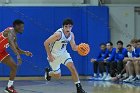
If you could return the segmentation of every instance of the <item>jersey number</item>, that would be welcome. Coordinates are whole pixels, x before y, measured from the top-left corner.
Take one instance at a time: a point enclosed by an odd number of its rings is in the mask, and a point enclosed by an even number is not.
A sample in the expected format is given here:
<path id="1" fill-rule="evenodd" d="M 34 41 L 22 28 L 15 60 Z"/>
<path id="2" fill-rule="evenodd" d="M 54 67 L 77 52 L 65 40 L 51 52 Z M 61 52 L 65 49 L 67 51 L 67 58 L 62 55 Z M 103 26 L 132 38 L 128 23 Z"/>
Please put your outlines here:
<path id="1" fill-rule="evenodd" d="M 62 49 L 68 44 L 62 44 L 61 50 Z"/>

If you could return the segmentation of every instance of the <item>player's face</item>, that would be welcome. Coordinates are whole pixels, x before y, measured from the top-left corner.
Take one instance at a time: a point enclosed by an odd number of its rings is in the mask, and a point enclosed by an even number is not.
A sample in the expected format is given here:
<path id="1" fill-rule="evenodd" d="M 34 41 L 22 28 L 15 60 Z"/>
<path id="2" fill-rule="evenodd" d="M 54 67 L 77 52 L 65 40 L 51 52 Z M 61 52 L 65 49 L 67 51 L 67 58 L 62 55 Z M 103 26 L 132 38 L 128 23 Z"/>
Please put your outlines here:
<path id="1" fill-rule="evenodd" d="M 101 45 L 100 47 L 102 51 L 103 49 L 103 52 L 106 48 L 106 46 L 105 45 Z"/>
<path id="2" fill-rule="evenodd" d="M 66 25 L 64 25 L 63 28 L 64 31 L 70 33 L 72 29 L 73 26 L 70 24 Z"/>
<path id="3" fill-rule="evenodd" d="M 137 43 L 137 48 L 140 48 L 140 42 Z"/>
<path id="4" fill-rule="evenodd" d="M 113 47 L 109 44 L 106 44 L 107 49 L 111 50 L 110 49 Z"/>
<path id="5" fill-rule="evenodd" d="M 131 44 L 135 49 L 137 47 L 137 43 L 131 43 Z"/>
<path id="6" fill-rule="evenodd" d="M 132 47 L 127 47 L 127 51 L 130 52 L 132 52 Z"/>
<path id="7" fill-rule="evenodd" d="M 15 29 L 17 32 L 22 34 L 24 30 L 24 24 L 19 24 L 21 25 L 17 25 L 16 24 Z"/>
<path id="8" fill-rule="evenodd" d="M 117 45 L 118 50 L 119 49 L 123 48 L 123 45 L 119 43 Z"/>

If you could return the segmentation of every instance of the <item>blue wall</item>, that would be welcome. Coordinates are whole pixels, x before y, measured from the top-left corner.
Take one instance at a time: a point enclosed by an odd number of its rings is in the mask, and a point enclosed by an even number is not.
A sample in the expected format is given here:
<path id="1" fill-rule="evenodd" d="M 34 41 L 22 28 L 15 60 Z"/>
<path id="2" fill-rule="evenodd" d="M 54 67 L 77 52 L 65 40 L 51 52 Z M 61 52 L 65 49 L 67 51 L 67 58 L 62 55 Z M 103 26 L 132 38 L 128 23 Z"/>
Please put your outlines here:
<path id="1" fill-rule="evenodd" d="M 23 49 L 28 50 L 32 52 L 34 56 L 32 58 L 24 56 L 22 56 L 23 60 L 23 64 L 18 68 L 18 72 L 17 75 L 20 76 L 39 76 L 44 75 L 44 71 L 43 69 L 47 66 L 49 66 L 47 60 L 46 61 L 47 56 L 43 45 L 44 41 L 59 28 L 62 26 L 62 20 L 69 17 L 72 18 L 74 22 L 74 26 L 73 31 L 75 35 L 76 39 L 76 43 L 78 44 L 82 42 L 85 42 L 89 44 L 91 48 L 90 54 L 86 57 L 82 57 L 77 54 L 77 52 L 73 52 L 70 47 L 69 45 L 68 47 L 68 51 L 70 52 L 75 64 L 78 71 L 80 75 L 89 75 L 93 73 L 92 66 L 90 62 L 90 58 L 95 57 L 97 56 L 99 49 L 99 45 L 101 42 L 105 42 L 110 40 L 110 35 L 108 26 L 109 24 L 109 14 L 108 7 L 94 7 L 90 6 L 86 7 L 0 7 L 0 31 L 4 30 L 7 27 L 12 25 L 12 21 L 15 19 L 19 18 L 25 21 L 25 30 L 23 34 L 22 35 L 18 35 L 18 43 L 22 50 Z M 9 70 L 5 65 L 1 64 L 0 65 L 0 76 L 8 76 L 9 74 Z M 62 74 L 65 75 L 70 75 L 70 73 L 66 67 L 62 66 Z M 15 57 L 10 49 L 6 50 L 10 52 L 10 53 L 14 58 L 16 61 Z"/>

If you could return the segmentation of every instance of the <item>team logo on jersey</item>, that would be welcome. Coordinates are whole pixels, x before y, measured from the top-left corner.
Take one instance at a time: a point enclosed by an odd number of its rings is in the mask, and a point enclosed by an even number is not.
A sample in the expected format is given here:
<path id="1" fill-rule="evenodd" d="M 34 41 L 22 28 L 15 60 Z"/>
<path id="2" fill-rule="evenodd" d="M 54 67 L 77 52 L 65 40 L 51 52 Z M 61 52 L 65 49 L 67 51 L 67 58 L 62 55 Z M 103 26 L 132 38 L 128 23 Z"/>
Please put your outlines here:
<path id="1" fill-rule="evenodd" d="M 64 41 L 60 42 L 62 43 L 68 43 L 70 41 L 66 40 Z"/>

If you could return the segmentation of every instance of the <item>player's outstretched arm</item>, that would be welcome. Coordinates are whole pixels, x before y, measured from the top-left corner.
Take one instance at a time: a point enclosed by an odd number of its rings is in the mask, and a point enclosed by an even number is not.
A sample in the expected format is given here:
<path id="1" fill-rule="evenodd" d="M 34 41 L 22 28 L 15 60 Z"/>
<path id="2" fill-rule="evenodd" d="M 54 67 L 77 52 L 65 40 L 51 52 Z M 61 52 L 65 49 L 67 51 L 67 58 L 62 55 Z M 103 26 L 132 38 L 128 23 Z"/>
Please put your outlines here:
<path id="1" fill-rule="evenodd" d="M 21 54 L 25 54 L 27 56 L 32 56 L 32 53 L 28 51 L 23 50 L 19 48 L 16 40 L 14 42 L 17 49 L 20 55 Z"/>
<path id="2" fill-rule="evenodd" d="M 72 48 L 73 51 L 77 51 L 77 47 L 78 47 L 75 42 L 75 38 L 73 32 L 72 34 L 72 38 L 70 42 L 70 44 Z"/>

